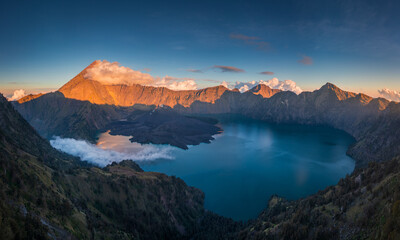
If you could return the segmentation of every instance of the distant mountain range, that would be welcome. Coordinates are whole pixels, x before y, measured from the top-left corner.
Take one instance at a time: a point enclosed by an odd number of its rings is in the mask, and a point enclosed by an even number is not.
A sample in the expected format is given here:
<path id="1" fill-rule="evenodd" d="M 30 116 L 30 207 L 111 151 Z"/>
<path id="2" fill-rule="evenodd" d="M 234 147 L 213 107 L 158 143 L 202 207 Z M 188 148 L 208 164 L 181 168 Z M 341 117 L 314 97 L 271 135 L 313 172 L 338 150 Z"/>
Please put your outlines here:
<path id="1" fill-rule="evenodd" d="M 153 106 L 170 106 L 175 112 L 185 115 L 212 114 L 240 114 L 250 118 L 279 123 L 292 123 L 314 125 L 324 125 L 343 130 L 350 134 L 356 139 L 356 143 L 349 148 L 348 154 L 356 159 L 356 167 L 364 166 L 371 161 L 380 161 L 389 160 L 400 153 L 400 104 L 381 98 L 373 98 L 366 95 L 343 91 L 333 84 L 329 83 L 312 92 L 303 92 L 298 95 L 292 92 L 276 90 L 262 84 L 242 93 L 235 89 L 231 90 L 223 86 L 219 86 L 196 90 L 175 91 L 162 87 L 152 87 L 135 84 L 131 85 L 105 85 L 94 79 L 85 78 L 85 72 L 93 66 L 94 62 L 62 87 L 55 93 L 24 97 L 14 104 L 18 111 L 44 136 L 49 138 L 55 135 L 95 141 L 97 132 L 105 129 L 107 125 L 125 118 L 139 105 Z M 147 139 L 142 142 L 165 143 L 183 147 L 191 142 L 174 143 L 168 139 Z M 203 134 L 209 134 L 208 141 L 216 131 L 207 131 Z M 205 140 L 200 139 L 191 143 L 197 144 Z"/>

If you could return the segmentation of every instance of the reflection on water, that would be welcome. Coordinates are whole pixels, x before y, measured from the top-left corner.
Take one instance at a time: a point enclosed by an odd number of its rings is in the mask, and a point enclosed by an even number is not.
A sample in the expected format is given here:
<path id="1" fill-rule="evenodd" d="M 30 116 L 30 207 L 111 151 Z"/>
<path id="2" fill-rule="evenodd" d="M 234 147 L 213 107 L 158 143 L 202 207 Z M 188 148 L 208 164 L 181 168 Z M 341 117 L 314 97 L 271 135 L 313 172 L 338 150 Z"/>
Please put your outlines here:
<path id="1" fill-rule="evenodd" d="M 274 125 L 258 122 L 222 122 L 223 133 L 217 136 L 211 144 L 201 144 L 197 146 L 190 146 L 188 151 L 171 147 L 170 154 L 175 158 L 171 160 L 144 161 L 139 163 L 144 170 L 161 172 L 180 177 L 189 185 L 197 187 L 205 192 L 205 207 L 219 214 L 239 220 L 245 220 L 256 217 L 266 206 L 271 195 L 276 194 L 291 199 L 295 199 L 306 196 L 326 187 L 337 183 L 339 179 L 352 171 L 354 167 L 354 161 L 346 155 L 347 147 L 355 140 L 343 132 L 324 127 L 311 127 L 296 125 Z M 111 136 L 105 132 L 99 139 L 99 147 L 123 152 L 136 151 L 140 150 L 143 146 L 136 143 L 130 143 L 128 137 L 118 136 Z"/>
<path id="2" fill-rule="evenodd" d="M 117 135 L 115 136 L 109 134 L 110 131 L 108 131 L 100 135 L 96 145 L 100 148 L 106 150 L 112 150 L 124 153 L 137 153 L 141 151 L 145 146 L 149 146 L 150 144 L 143 145 L 139 143 L 133 142 L 128 141 L 131 137 Z"/>

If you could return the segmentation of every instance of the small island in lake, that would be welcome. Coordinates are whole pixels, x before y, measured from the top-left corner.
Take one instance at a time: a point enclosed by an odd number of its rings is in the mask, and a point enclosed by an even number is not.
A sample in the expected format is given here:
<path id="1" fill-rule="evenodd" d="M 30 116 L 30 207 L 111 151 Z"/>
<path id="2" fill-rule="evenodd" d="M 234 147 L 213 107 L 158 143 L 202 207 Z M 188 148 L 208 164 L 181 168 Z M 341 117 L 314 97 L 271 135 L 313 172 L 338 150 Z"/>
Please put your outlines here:
<path id="1" fill-rule="evenodd" d="M 223 132 L 222 129 L 216 125 L 218 121 L 212 118 L 188 116 L 182 115 L 178 113 L 169 107 L 163 106 L 158 107 L 146 108 L 136 110 L 124 120 L 113 122 L 107 125 L 106 129 L 109 130 L 111 135 L 115 135 L 132 136 L 130 142 L 161 144 L 167 144 L 184 149 L 188 149 L 188 145 L 197 145 L 201 143 L 210 143 L 211 140 L 214 140 L 213 135 Z"/>

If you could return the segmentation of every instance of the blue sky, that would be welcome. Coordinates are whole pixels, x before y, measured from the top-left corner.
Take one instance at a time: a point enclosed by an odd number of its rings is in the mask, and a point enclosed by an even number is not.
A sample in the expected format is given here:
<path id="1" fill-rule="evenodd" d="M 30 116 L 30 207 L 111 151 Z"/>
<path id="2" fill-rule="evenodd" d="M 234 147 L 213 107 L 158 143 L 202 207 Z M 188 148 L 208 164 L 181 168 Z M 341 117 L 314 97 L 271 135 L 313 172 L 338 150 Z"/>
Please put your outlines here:
<path id="1" fill-rule="evenodd" d="M 215 85 L 222 81 L 233 82 L 238 81 L 267 80 L 273 77 L 283 80 L 289 79 L 294 81 L 304 90 L 313 90 L 330 81 L 347 90 L 377 95 L 377 90 L 384 88 L 400 90 L 400 1 L 166 1 L 1 1 L 0 8 L 0 91 L 8 94 L 14 90 L 22 88 L 30 92 L 59 88 L 97 58 L 116 62 L 136 70 L 149 69 L 152 76 L 171 76 L 179 78 L 194 78 L 200 87 Z M 223 72 L 210 68 L 215 65 L 230 66 L 245 70 L 243 72 Z M 203 73 L 191 72 L 187 69 L 204 69 Z M 261 75 L 262 71 L 272 71 L 274 75 Z"/>

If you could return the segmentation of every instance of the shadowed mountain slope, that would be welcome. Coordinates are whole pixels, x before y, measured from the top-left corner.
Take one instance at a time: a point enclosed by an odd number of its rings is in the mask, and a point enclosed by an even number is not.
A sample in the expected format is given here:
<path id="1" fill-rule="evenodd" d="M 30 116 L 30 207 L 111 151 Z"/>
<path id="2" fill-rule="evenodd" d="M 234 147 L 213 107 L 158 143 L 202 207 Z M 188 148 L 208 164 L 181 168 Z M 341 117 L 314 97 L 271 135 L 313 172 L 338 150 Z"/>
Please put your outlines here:
<path id="1" fill-rule="evenodd" d="M 27 238 L 44 239 L 184 239 L 191 237 L 197 228 L 208 229 L 203 219 L 218 219 L 218 217 L 205 213 L 203 207 L 204 195 L 200 190 L 187 186 L 181 179 L 154 172 L 143 172 L 138 165 L 130 161 L 126 161 L 103 168 L 87 165 L 70 156 L 59 153 L 27 123 L 4 97 L 0 96 L 0 235 L 1 239 Z M 240 226 L 230 220 L 226 220 L 236 226 Z"/>
<path id="2" fill-rule="evenodd" d="M 22 103 L 13 102 L 14 105 L 29 123 L 43 136 L 50 139 L 54 136 L 66 137 L 70 137 L 78 139 L 84 139 L 94 143 L 99 130 L 104 128 L 109 123 L 126 117 L 130 113 L 129 109 L 107 105 L 100 105 L 92 104 L 87 101 L 82 101 L 71 99 L 67 99 L 59 92 L 46 94 L 30 101 Z"/>

